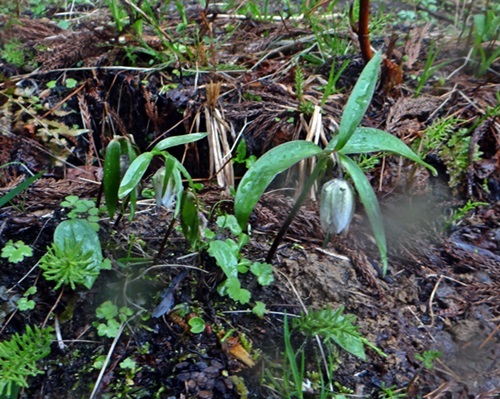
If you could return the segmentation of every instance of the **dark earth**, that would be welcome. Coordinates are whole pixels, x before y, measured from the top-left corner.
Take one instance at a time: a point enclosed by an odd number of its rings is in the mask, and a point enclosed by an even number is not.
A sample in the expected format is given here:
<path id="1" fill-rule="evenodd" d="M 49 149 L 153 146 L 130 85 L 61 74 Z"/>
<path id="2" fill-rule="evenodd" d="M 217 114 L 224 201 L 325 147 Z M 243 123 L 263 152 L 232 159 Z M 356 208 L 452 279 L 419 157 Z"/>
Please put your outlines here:
<path id="1" fill-rule="evenodd" d="M 141 196 L 134 219 L 101 216 L 99 233 L 104 256 L 112 261 L 112 269 L 103 271 L 91 289 L 54 288 L 54 283 L 46 280 L 36 264 L 52 242 L 55 228 L 68 214 L 60 204 L 69 194 L 103 203 L 101 184 L 104 151 L 113 135 L 132 136 L 142 153 L 164 137 L 208 131 L 207 117 L 219 112 L 219 128 L 232 144 L 241 132 L 249 154 L 259 156 L 281 143 L 307 137 L 311 116 L 299 111 L 293 58 L 315 42 L 308 21 L 288 19 L 269 21 L 233 15 L 238 8 L 186 6 L 187 30 L 176 32 L 181 16 L 171 7 L 161 20 L 173 43 L 189 42 L 194 58 L 169 55 L 153 29 L 145 27 L 141 40 L 128 26 L 118 34 L 107 11 L 84 5 L 68 31 L 56 26 L 58 8 L 48 8 L 45 20 L 26 10 L 16 20 L 0 15 L 0 45 L 16 39 L 31 61 L 17 66 L 0 54 L 0 196 L 8 193 L 30 175 L 43 171 L 43 175 L 0 210 L 0 247 L 20 239 L 34 250 L 34 256 L 16 264 L 0 257 L 0 340 L 25 331 L 27 325 L 59 327 L 61 338 L 51 344 L 51 353 L 37 364 L 42 373 L 28 379 L 30 387 L 21 389 L 18 398 L 281 398 L 269 375 L 281 380 L 285 362 L 284 315 L 299 315 L 305 311 L 344 307 L 344 313 L 355 315 L 360 334 L 386 354 L 386 358 L 368 347 L 366 362 L 338 348 L 331 377 L 336 397 L 377 398 L 382 397 L 482 399 L 500 397 L 500 98 L 500 67 L 496 61 L 482 77 L 475 76 L 476 67 L 464 64 L 471 42 L 439 28 L 453 17 L 454 8 L 444 2 L 439 12 L 429 12 L 433 22 L 424 28 L 408 22 L 393 22 L 386 31 L 373 29 L 373 47 L 386 49 L 392 32 L 399 36 L 391 59 L 403 67 L 403 80 L 386 91 L 380 86 L 361 125 L 386 129 L 414 149 L 428 127 L 441 118 L 455 117 L 461 120 L 450 132 L 451 137 L 464 128 L 468 142 L 460 154 L 431 148 L 423 155 L 440 172 L 436 178 L 411 162 L 385 154 L 367 173 L 380 201 L 388 239 L 389 271 L 382 277 L 378 251 L 361 203 L 348 233 L 332 238 L 324 249 L 317 202 L 312 198 L 302 207 L 273 259 L 274 283 L 261 287 L 249 273 L 242 276 L 242 286 L 251 291 L 251 307 L 220 296 L 216 288 L 225 276 L 206 250 L 193 251 L 178 229 L 174 228 L 161 255 L 157 255 L 174 216 L 171 211 L 157 209 L 153 199 Z M 338 90 L 322 106 L 322 124 L 328 136 L 338 126 L 347 98 L 363 66 L 353 32 L 338 27 L 331 35 L 351 42 L 351 51 L 318 64 L 304 63 L 305 99 L 319 105 L 332 64 L 339 68 L 346 59 L 350 61 L 337 83 Z M 251 214 L 251 239 L 243 251 L 248 260 L 263 262 L 276 234 L 289 213 L 302 182 L 299 171 L 278 178 Z M 210 170 L 210 144 L 206 140 L 172 152 L 203 187 L 199 194 L 200 210 L 214 232 L 217 216 L 233 213 L 233 196 Z M 97 309 L 105 300 L 134 310 L 116 339 L 99 336 L 95 326 Z M 294 329 L 290 339 L 297 353 L 304 351 L 307 371 L 326 374 L 316 340 Z M 419 97 L 414 94 L 433 40 L 439 41 L 440 51 L 436 62 L 449 61 L 426 82 Z M 37 287 L 34 310 L 18 311 L 16 302 L 32 285 Z M 169 291 L 176 307 L 157 317 L 151 315 Z M 418 356 L 433 349 L 443 354 L 427 369 Z M 201 317 L 206 325 L 201 333 L 191 333 L 189 321 L 192 317 Z M 268 311 L 261 319 L 251 312 L 255 300 L 265 302 Z M 162 163 L 154 161 L 146 174 L 144 188 L 151 187 L 150 178 Z M 214 83 L 221 85 L 213 103 L 206 90 Z M 127 357 L 137 362 L 133 372 L 120 366 Z M 467 201 L 481 204 L 455 218 Z M 319 390 L 303 390 L 303 398 L 320 398 Z M 235 165 L 236 185 L 245 171 L 244 164 Z M 199 45 L 190 38 L 208 36 L 214 41 Z M 394 396 L 381 396 L 386 386 L 395 388 Z M 95 361 L 110 354 L 106 369 Z M 373 18 L 389 9 L 377 5 Z M 70 89 L 66 82 L 71 78 L 78 83 Z M 397 9 L 414 9 L 401 3 Z M 459 156 L 466 164 L 457 166 Z"/>

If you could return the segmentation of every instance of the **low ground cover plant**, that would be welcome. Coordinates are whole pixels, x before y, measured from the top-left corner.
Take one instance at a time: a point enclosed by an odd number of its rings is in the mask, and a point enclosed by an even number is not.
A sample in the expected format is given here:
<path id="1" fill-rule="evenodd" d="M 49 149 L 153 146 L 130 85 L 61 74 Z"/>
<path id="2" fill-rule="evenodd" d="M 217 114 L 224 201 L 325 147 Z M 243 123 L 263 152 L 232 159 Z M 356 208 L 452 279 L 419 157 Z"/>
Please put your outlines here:
<path id="1" fill-rule="evenodd" d="M 0 397 L 4 398 L 16 398 L 21 387 L 28 387 L 28 378 L 44 372 L 38 368 L 37 362 L 47 356 L 50 352 L 50 344 L 53 337 L 53 329 L 49 327 L 41 329 L 36 326 L 32 327 L 28 325 L 24 334 L 14 333 L 11 338 L 0 343 Z"/>

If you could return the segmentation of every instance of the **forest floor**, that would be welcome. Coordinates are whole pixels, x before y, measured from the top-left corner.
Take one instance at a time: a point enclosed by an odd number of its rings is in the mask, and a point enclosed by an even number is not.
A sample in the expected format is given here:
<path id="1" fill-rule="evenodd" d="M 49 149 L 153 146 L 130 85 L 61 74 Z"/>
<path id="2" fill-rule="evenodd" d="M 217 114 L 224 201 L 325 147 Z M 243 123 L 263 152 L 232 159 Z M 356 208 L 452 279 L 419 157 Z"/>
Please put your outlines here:
<path id="1" fill-rule="evenodd" d="M 37 263 L 51 245 L 56 227 L 69 216 L 62 203 L 68 195 L 103 203 L 101 184 L 105 148 L 114 136 L 129 137 L 142 153 L 166 137 L 206 131 L 226 137 L 236 158 L 235 143 L 244 137 L 247 156 L 260 156 L 285 141 L 311 139 L 318 116 L 327 141 L 337 129 L 345 104 L 364 65 L 354 32 L 345 24 L 346 13 L 340 5 L 329 11 L 320 6 L 305 15 L 283 16 L 292 10 L 273 8 L 274 20 L 256 13 L 250 1 L 231 6 L 154 8 L 157 21 L 125 0 L 122 11 L 135 17 L 117 34 L 117 22 L 107 9 L 81 5 L 68 14 L 48 6 L 42 19 L 29 12 L 16 17 L 1 15 L 0 112 L 0 195 L 7 195 L 27 178 L 42 171 L 41 176 L 0 209 L 0 248 L 22 240 L 34 253 L 17 261 L 0 256 L 0 341 L 5 341 L 30 326 L 51 326 L 56 333 L 48 355 L 36 363 L 40 373 L 31 377 L 16 397 L 25 398 L 373 398 L 498 398 L 500 394 L 500 65 L 495 61 L 478 76 L 485 62 L 476 58 L 499 47 L 486 41 L 474 47 L 462 24 L 471 25 L 472 15 L 445 2 L 438 12 L 406 5 L 379 7 L 371 13 L 372 46 L 385 52 L 394 33 L 395 41 L 390 57 L 402 72 L 401 80 L 378 88 L 361 125 L 379 128 L 398 137 L 440 172 L 436 177 L 410 161 L 384 153 L 356 158 L 363 167 L 378 197 L 386 230 L 389 260 L 388 274 L 382 277 L 379 254 L 361 203 L 348 233 L 335 237 L 324 247 L 316 200 L 310 199 L 299 212 L 272 262 L 274 282 L 262 287 L 250 273 L 241 275 L 241 285 L 250 291 L 251 301 L 243 306 L 216 290 L 225 275 L 203 246 L 193 250 L 177 227 L 172 229 L 161 254 L 157 256 L 174 213 L 157 207 L 147 190 L 161 162 L 154 160 L 146 172 L 134 219 L 100 216 L 98 232 L 104 257 L 111 261 L 111 270 L 103 270 L 91 288 L 61 286 L 45 279 Z M 215 175 L 228 169 L 212 167 L 213 145 L 205 140 L 172 152 L 203 187 L 198 194 L 199 210 L 219 239 L 231 236 L 216 226 L 217 216 L 233 213 L 233 196 L 227 182 Z M 251 233 L 242 255 L 253 263 L 263 261 L 301 186 L 300 170 L 276 180 L 250 216 Z M 320 309 L 341 309 L 362 336 L 381 351 L 366 346 L 366 359 L 355 356 L 329 341 L 305 334 L 292 319 L 321 317 Z M 105 337 L 97 332 L 106 322 L 95 313 L 108 300 L 124 311 L 114 317 L 119 328 Z M 235 185 L 245 172 L 245 164 L 233 162 Z M 324 96 L 328 79 L 343 68 L 331 92 Z M 258 300 L 266 305 L 263 316 L 251 312 Z M 20 309 L 21 298 L 34 301 L 32 309 Z M 293 357 L 303 384 L 293 380 Z M 172 299 L 165 311 L 157 307 L 167 295 Z M 7 378 L 5 358 L 0 378 Z"/>

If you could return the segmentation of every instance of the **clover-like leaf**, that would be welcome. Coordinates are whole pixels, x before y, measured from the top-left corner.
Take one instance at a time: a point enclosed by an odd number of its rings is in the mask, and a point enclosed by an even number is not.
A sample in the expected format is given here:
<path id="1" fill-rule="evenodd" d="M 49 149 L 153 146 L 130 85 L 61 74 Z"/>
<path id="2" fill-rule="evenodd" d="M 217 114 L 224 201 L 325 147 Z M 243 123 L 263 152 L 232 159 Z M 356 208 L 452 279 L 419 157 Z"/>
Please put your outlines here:
<path id="1" fill-rule="evenodd" d="M 260 318 L 262 318 L 267 312 L 266 304 L 265 303 L 260 301 L 256 301 L 255 304 L 256 305 L 252 308 L 252 312 Z"/>
<path id="2" fill-rule="evenodd" d="M 274 280 L 272 272 L 272 265 L 268 264 L 269 263 L 254 262 L 250 267 L 251 272 L 258 277 L 258 281 L 260 285 L 265 286 L 270 285 Z"/>
<path id="3" fill-rule="evenodd" d="M 25 257 L 30 257 L 34 254 L 32 248 L 25 244 L 23 241 L 19 240 L 14 243 L 12 240 L 9 240 L 3 248 L 1 253 L 1 257 L 7 258 L 9 262 L 16 263 L 22 262 Z"/>

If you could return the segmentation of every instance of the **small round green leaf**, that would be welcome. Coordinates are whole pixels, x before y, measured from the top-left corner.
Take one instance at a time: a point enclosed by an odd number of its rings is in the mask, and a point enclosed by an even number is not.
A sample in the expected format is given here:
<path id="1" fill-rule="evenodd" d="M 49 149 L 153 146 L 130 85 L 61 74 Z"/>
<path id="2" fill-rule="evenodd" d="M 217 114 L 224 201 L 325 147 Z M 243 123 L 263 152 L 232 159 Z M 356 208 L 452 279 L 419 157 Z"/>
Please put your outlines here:
<path id="1" fill-rule="evenodd" d="M 191 333 L 195 334 L 202 333 L 205 329 L 206 328 L 204 320 L 200 317 L 196 316 L 189 319 L 188 324 L 189 324 Z"/>

